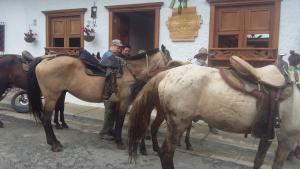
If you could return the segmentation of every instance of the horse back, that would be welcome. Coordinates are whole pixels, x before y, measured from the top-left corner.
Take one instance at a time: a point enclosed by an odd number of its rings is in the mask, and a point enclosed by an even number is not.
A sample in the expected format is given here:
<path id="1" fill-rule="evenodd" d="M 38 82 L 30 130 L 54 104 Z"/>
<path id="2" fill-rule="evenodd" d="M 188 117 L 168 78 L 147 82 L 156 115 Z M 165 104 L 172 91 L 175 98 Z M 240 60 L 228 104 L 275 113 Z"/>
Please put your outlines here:
<path id="1" fill-rule="evenodd" d="M 256 113 L 256 103 L 254 98 L 232 88 L 225 83 L 219 73 L 218 69 L 193 65 L 187 65 L 169 70 L 166 76 L 159 85 L 159 97 L 162 103 L 167 106 L 168 111 L 171 111 L 181 118 L 186 119 L 197 120 L 201 119 L 214 126 L 222 130 L 240 133 L 246 132 L 250 128 Z"/>

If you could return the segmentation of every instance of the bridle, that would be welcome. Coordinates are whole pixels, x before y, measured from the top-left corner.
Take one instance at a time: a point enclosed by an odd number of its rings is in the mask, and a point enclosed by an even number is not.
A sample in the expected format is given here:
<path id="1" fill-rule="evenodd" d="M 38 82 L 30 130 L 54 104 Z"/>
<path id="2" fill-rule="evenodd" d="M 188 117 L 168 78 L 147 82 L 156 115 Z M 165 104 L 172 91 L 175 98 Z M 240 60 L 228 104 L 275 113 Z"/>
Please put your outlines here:
<path id="1" fill-rule="evenodd" d="M 146 52 L 145 56 L 146 62 L 145 60 L 146 64 L 146 73 L 145 77 L 149 77 L 150 75 L 150 70 L 149 66 L 150 62 L 150 57 Z M 167 54 L 163 53 L 165 52 L 159 51 L 162 57 L 162 59 L 164 63 L 164 65 L 168 65 L 167 64 L 169 61 L 170 60 L 168 56 L 165 55 Z M 124 60 L 125 63 L 124 64 L 126 68 L 131 75 L 134 79 L 136 81 L 138 80 L 136 76 L 133 72 L 128 66 L 127 62 Z M 156 64 L 158 65 L 161 63 L 159 62 Z"/>

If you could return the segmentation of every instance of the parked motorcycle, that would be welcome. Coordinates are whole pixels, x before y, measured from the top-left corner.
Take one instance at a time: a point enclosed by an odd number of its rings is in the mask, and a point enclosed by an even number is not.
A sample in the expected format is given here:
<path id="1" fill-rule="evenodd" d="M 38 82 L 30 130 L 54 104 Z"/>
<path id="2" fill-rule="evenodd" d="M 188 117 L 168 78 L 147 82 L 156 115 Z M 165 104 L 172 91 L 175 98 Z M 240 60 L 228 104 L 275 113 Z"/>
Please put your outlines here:
<path id="1" fill-rule="evenodd" d="M 26 91 L 19 89 L 18 90 L 12 97 L 11 100 L 11 105 L 14 110 L 19 113 L 28 113 L 30 111 L 29 104 L 28 96 Z M 10 90 L 8 90 L 4 92 L 0 98 L 0 101 L 6 97 Z"/>

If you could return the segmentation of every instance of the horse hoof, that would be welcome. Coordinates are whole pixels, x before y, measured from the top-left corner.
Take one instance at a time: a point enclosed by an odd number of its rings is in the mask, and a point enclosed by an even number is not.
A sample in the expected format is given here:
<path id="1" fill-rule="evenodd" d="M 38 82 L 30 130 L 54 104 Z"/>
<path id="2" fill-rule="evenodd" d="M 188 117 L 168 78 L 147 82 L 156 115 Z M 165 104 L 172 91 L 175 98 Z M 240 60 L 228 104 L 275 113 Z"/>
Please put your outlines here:
<path id="1" fill-rule="evenodd" d="M 143 149 L 144 150 L 140 150 L 140 154 L 143 155 L 148 155 L 147 150 Z"/>
<path id="2" fill-rule="evenodd" d="M 160 150 L 159 148 L 155 147 L 153 147 L 153 151 L 158 153 Z"/>
<path id="3" fill-rule="evenodd" d="M 55 124 L 55 128 L 58 129 L 63 129 L 62 125 L 58 124 Z"/>
<path id="4" fill-rule="evenodd" d="M 146 140 L 150 140 L 151 138 L 151 136 L 150 135 L 146 135 L 145 138 Z"/>
<path id="5" fill-rule="evenodd" d="M 62 152 L 63 150 L 63 146 L 60 144 L 56 144 L 52 145 L 51 151 L 52 150 L 54 152 Z"/>
<path id="6" fill-rule="evenodd" d="M 125 150 L 126 148 L 126 146 L 122 143 L 117 143 L 117 148 L 121 150 Z"/>
<path id="7" fill-rule="evenodd" d="M 69 127 L 66 123 L 62 123 L 62 128 L 69 128 Z"/>
<path id="8" fill-rule="evenodd" d="M 298 159 L 300 159 L 300 146 L 297 146 L 294 152 L 295 157 Z"/>
<path id="9" fill-rule="evenodd" d="M 219 134 L 218 130 L 215 128 L 210 128 L 210 133 L 217 135 Z"/>
<path id="10" fill-rule="evenodd" d="M 288 162 L 289 161 L 293 161 L 293 159 L 295 155 L 295 153 L 293 149 L 292 151 L 290 151 L 287 157 Z"/>
<path id="11" fill-rule="evenodd" d="M 193 150 L 192 146 L 187 146 L 186 149 L 190 151 L 194 151 Z"/>

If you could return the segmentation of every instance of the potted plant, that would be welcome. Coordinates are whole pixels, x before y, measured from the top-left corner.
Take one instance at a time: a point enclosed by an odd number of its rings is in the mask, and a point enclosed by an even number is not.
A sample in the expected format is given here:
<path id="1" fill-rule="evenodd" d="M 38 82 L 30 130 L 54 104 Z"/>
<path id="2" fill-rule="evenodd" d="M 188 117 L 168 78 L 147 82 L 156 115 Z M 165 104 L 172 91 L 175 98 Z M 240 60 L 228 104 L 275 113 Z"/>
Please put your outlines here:
<path id="1" fill-rule="evenodd" d="M 37 34 L 35 33 L 33 33 L 32 29 L 29 29 L 28 32 L 24 33 L 25 36 L 24 39 L 26 42 L 30 43 L 34 41 L 35 41 Z"/>
<path id="2" fill-rule="evenodd" d="M 82 29 L 82 30 L 84 34 L 84 40 L 90 42 L 94 40 L 95 36 L 95 29 L 89 25 L 88 25 L 83 28 Z"/>

